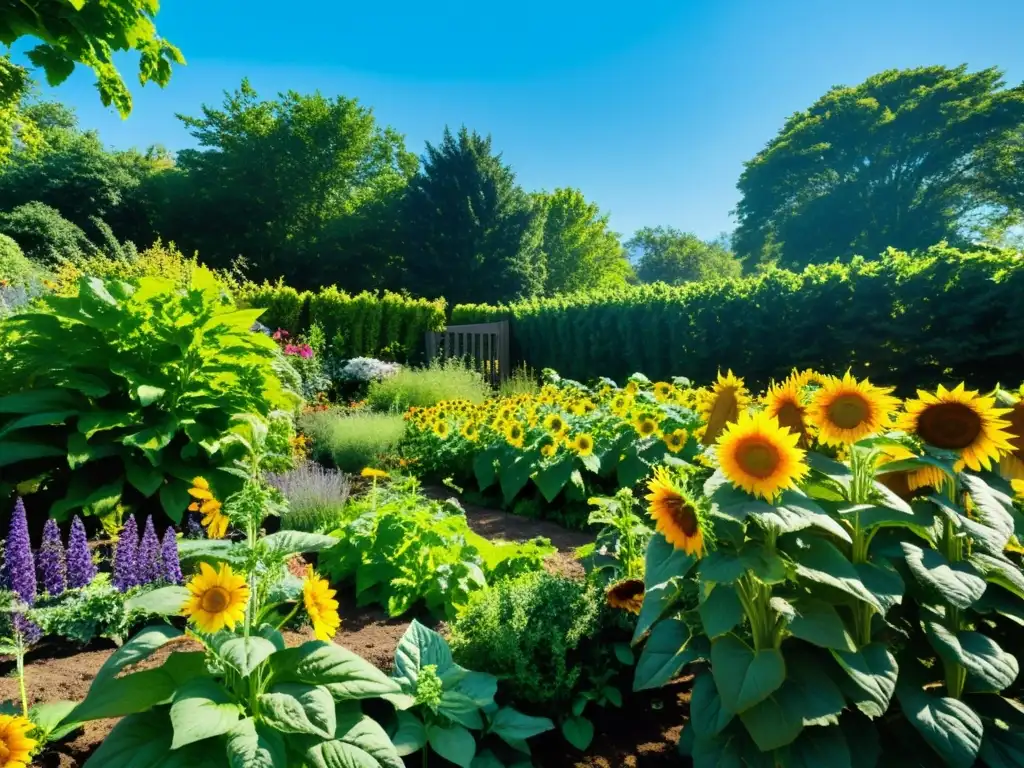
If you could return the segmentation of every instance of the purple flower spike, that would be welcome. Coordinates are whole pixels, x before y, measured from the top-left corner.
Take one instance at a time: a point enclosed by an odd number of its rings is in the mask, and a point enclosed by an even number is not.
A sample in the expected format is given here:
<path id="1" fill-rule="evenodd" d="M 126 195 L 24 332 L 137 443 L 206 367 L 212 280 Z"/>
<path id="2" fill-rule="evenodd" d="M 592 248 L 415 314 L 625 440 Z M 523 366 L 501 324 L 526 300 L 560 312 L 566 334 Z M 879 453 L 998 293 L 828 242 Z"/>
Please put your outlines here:
<path id="1" fill-rule="evenodd" d="M 146 585 L 159 581 L 163 578 L 164 570 L 161 554 L 161 545 L 156 533 L 151 514 L 147 519 L 138 552 L 138 572 L 139 584 Z"/>
<path id="2" fill-rule="evenodd" d="M 25 507 L 22 499 L 18 497 L 12 516 L 6 546 L 6 580 L 9 587 L 24 602 L 30 605 L 35 603 L 37 588 L 36 571 L 29 537 Z"/>
<path id="3" fill-rule="evenodd" d="M 162 543 L 161 550 L 164 571 L 163 576 L 164 580 L 172 584 L 181 584 L 183 580 L 180 564 L 175 532 L 172 527 L 168 527 L 165 531 Z"/>
<path id="4" fill-rule="evenodd" d="M 139 584 L 138 561 L 138 551 L 139 543 L 137 525 L 133 516 L 129 516 L 123 527 L 115 550 L 113 584 L 119 591 L 124 592 Z"/>
<path id="5" fill-rule="evenodd" d="M 13 615 L 13 624 L 15 632 L 20 636 L 24 645 L 29 646 L 34 645 L 42 637 L 42 632 L 38 625 L 19 612 Z"/>
<path id="6" fill-rule="evenodd" d="M 55 520 L 47 519 L 44 529 L 42 545 L 38 554 L 38 565 L 45 592 L 52 596 L 57 596 L 63 593 L 67 587 L 67 579 L 65 557 L 65 553 L 59 528 Z"/>
<path id="7" fill-rule="evenodd" d="M 68 587 L 73 588 L 82 588 L 91 583 L 95 576 L 97 571 L 90 554 L 85 528 L 80 518 L 76 515 L 73 520 L 69 540 L 67 555 L 67 571 Z"/>

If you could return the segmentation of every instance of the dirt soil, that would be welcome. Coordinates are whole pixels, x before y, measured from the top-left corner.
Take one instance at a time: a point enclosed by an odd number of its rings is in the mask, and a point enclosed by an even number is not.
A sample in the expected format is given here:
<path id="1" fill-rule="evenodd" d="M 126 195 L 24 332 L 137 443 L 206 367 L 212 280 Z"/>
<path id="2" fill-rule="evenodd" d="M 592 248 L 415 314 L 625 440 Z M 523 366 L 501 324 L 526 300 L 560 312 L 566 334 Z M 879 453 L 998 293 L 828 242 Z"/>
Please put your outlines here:
<path id="1" fill-rule="evenodd" d="M 567 745 L 559 733 L 552 733 L 538 739 L 533 750 L 534 763 L 541 768 L 643 768 L 681 764 L 675 747 L 689 706 L 689 683 L 684 683 L 627 699 L 622 709 L 597 710 L 590 714 L 595 721 L 595 740 L 585 756 Z M 30 701 L 83 700 L 99 668 L 116 648 L 111 642 L 99 641 L 82 650 L 60 643 L 43 644 L 26 658 L 26 672 Z M 522 541 L 538 536 L 546 537 L 560 550 L 545 563 L 549 570 L 571 576 L 583 577 L 582 566 L 571 556 L 574 549 L 593 540 L 589 534 L 565 530 L 552 522 L 531 520 L 499 511 L 463 504 L 472 530 L 491 539 Z M 356 608 L 352 594 L 339 594 L 343 624 L 334 641 L 362 656 L 382 670 L 390 672 L 395 647 L 412 618 L 390 619 L 381 607 Z M 115 724 L 116 720 L 93 721 L 63 742 L 51 746 L 36 763 L 43 768 L 80 768 Z M 17 700 L 19 696 L 13 661 L 0 662 L 0 700 Z M 181 642 L 165 648 L 134 669 L 159 664 L 171 650 L 183 650 Z M 311 629 L 304 632 L 285 632 L 289 646 L 312 639 Z M 446 489 L 431 489 L 431 495 L 444 497 L 453 495 Z M 444 627 L 420 615 L 419 620 L 443 632 Z M 431 764 L 444 765 L 444 761 L 432 755 Z"/>

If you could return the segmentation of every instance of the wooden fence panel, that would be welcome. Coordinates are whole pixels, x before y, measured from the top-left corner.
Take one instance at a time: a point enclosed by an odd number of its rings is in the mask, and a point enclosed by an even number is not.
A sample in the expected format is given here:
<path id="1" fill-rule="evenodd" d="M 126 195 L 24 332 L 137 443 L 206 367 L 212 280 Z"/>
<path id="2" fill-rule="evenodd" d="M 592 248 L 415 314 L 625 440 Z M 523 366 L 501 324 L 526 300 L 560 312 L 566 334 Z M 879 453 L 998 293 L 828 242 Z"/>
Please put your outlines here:
<path id="1" fill-rule="evenodd" d="M 498 322 L 449 326 L 443 331 L 425 333 L 427 361 L 459 359 L 482 374 L 493 386 L 499 386 L 511 373 L 510 362 L 509 324 L 507 320 Z"/>

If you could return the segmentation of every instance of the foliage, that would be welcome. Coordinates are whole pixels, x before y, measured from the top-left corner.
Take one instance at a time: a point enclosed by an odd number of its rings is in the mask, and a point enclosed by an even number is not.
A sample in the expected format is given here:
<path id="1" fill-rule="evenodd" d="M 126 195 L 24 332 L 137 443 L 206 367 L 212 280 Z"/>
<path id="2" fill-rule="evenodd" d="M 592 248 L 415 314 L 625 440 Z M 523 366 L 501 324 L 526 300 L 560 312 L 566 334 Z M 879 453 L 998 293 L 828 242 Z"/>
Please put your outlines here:
<path id="1" fill-rule="evenodd" d="M 116 258 L 101 254 L 84 256 L 74 261 L 65 261 L 58 265 L 54 271 L 55 291 L 61 295 L 76 295 L 80 281 L 83 276 L 129 281 L 145 277 L 159 277 L 172 281 L 178 288 L 186 288 L 190 285 L 193 272 L 200 268 L 197 258 L 184 256 L 173 243 L 167 243 L 157 240 L 153 245 L 129 258 Z M 226 273 L 215 273 L 222 284 L 228 288 L 232 285 L 232 276 Z"/>
<path id="2" fill-rule="evenodd" d="M 83 64 L 93 70 L 103 106 L 114 105 L 123 118 L 132 110 L 132 98 L 113 61 L 114 52 L 133 50 L 140 54 L 138 77 L 142 84 L 152 80 L 162 87 L 169 81 L 172 64 L 184 64 L 184 58 L 175 46 L 159 36 L 153 21 L 159 9 L 159 0 L 121 0 L 115 5 L 100 3 L 66 3 L 61 0 L 41 0 L 30 5 L 17 2 L 6 8 L 0 21 L 0 41 L 9 46 L 22 37 L 36 38 L 41 42 L 26 53 L 33 65 L 44 70 L 49 85 L 56 86 L 68 79 L 77 64 Z"/>
<path id="3" fill-rule="evenodd" d="M 39 202 L 30 202 L 0 214 L 0 231 L 16 241 L 30 260 L 42 266 L 53 267 L 65 261 L 77 262 L 97 253 L 97 249 L 80 227 L 64 218 L 56 209 Z"/>
<path id="4" fill-rule="evenodd" d="M 538 377 L 535 371 L 523 363 L 514 368 L 509 377 L 502 381 L 499 390 L 499 397 L 509 397 L 517 395 L 535 395 L 539 392 Z"/>
<path id="5" fill-rule="evenodd" d="M 557 719 L 570 742 L 584 750 L 590 738 L 577 738 L 579 732 L 594 731 L 582 714 L 588 701 L 599 700 L 621 705 L 621 695 L 613 684 L 615 676 L 625 668 L 614 649 L 616 620 L 603 607 L 597 589 L 580 582 L 539 572 L 499 583 L 472 597 L 466 610 L 452 626 L 450 640 L 455 660 L 464 666 L 492 673 L 501 681 L 502 692 L 513 705 Z"/>
<path id="6" fill-rule="evenodd" d="M 29 613 L 29 617 L 38 625 L 45 636 L 60 637 L 83 647 L 99 636 L 120 643 L 124 642 L 133 628 L 146 619 L 147 613 L 141 610 L 126 610 L 125 601 L 151 590 L 152 586 L 137 588 L 127 594 L 123 593 L 111 584 L 108 573 L 99 574 L 88 586 L 68 590 L 58 597 L 42 597 Z"/>
<path id="7" fill-rule="evenodd" d="M 454 308 L 453 324 L 511 319 L 513 357 L 539 369 L 550 367 L 580 381 L 606 375 L 619 381 L 640 369 L 654 379 L 670 380 L 684 360 L 688 377 L 705 382 L 726 368 L 745 371 L 747 382 L 762 386 L 785 377 L 792 368 L 865 372 L 907 391 L 955 376 L 984 387 L 1024 379 L 1024 363 L 1016 352 L 1024 307 L 1015 299 L 1024 289 L 1024 263 L 1016 252 L 981 249 L 963 252 L 941 245 L 913 255 L 889 250 L 876 261 L 853 260 L 848 264 L 815 265 L 798 274 L 775 269 L 728 283 L 694 283 L 674 288 L 654 284 L 625 290 L 534 300 L 506 306 L 467 305 Z"/>
<path id="8" fill-rule="evenodd" d="M 299 428 L 312 440 L 312 458 L 347 472 L 357 472 L 364 467 L 378 465 L 396 450 L 405 430 L 404 422 L 399 415 L 377 414 L 358 411 L 348 414 L 335 409 L 323 411 L 313 411 L 302 415 L 299 420 Z"/>
<path id="9" fill-rule="evenodd" d="M 638 374 L 622 389 L 609 382 L 590 388 L 569 380 L 543 386 L 537 394 L 494 399 L 476 405 L 466 400 L 445 401 L 429 408 L 413 408 L 407 413 L 408 429 L 401 451 L 423 473 L 475 484 L 482 491 L 499 493 L 505 507 L 514 508 L 517 501 L 537 497 L 546 504 L 545 514 L 570 527 L 581 528 L 587 521 L 586 500 L 595 493 L 613 493 L 617 487 L 633 487 L 670 453 L 691 459 L 698 445 L 691 435 L 701 422 L 693 410 L 695 392 L 662 381 L 655 386 Z"/>
<path id="10" fill-rule="evenodd" d="M 644 553 L 653 532 L 641 515 L 636 512 L 638 503 L 630 488 L 622 488 L 612 497 L 593 497 L 588 502 L 596 508 L 591 512 L 587 522 L 591 526 L 600 526 L 594 543 L 587 548 L 588 553 L 584 561 L 589 576 L 599 584 L 605 586 L 632 579 L 642 579 L 644 574 Z"/>
<path id="11" fill-rule="evenodd" d="M 329 537 L 291 531 L 260 535 L 268 517 L 281 511 L 279 495 L 262 481 L 259 470 L 266 437 L 265 424 L 252 417 L 239 437 L 248 447 L 245 459 L 232 467 L 246 478 L 240 489 L 224 499 L 222 512 L 244 536 L 237 544 L 220 541 L 195 542 L 189 557 L 203 560 L 200 573 L 192 576 L 187 587 L 165 587 L 132 604 L 168 615 L 188 615 L 191 637 L 203 645 L 202 651 L 173 651 L 152 668 L 122 673 L 185 633 L 169 625 L 144 629 L 107 660 L 86 696 L 69 717 L 78 722 L 113 717 L 123 717 L 89 760 L 89 764 L 114 768 L 131 764 L 180 764 L 216 766 L 359 765 L 368 768 L 396 768 L 401 762 L 385 731 L 362 712 L 360 701 L 402 693 L 398 684 L 355 654 L 326 640 L 315 640 L 287 649 L 280 628 L 301 607 L 310 618 L 318 637 L 338 626 L 337 605 L 325 583 L 311 570 L 303 581 L 289 575 L 285 563 L 299 553 L 321 551 L 335 542 Z M 210 485 L 198 477 L 194 492 L 212 501 Z"/>
<path id="12" fill-rule="evenodd" d="M 338 370 L 338 379 L 364 384 L 368 384 L 372 381 L 385 379 L 393 375 L 401 369 L 401 365 L 371 358 L 360 357 L 347 360 Z"/>
<path id="13" fill-rule="evenodd" d="M 403 137 L 389 127 L 379 126 L 371 111 L 352 98 L 286 92 L 271 100 L 262 100 L 246 79 L 237 90 L 226 94 L 221 108 L 203 106 L 201 117 L 180 117 L 200 147 L 179 152 L 176 169 L 154 178 L 158 230 L 190 250 L 199 250 L 208 265 L 226 268 L 240 255 L 244 256 L 255 280 L 272 280 L 283 276 L 290 285 L 305 289 L 344 281 L 347 269 L 363 270 L 361 254 L 353 253 L 349 262 L 343 253 L 326 250 L 321 240 L 327 226 L 403 186 L 416 168 L 416 158 L 405 150 Z M 324 323 L 330 339 L 332 330 Z"/>
<path id="14" fill-rule="evenodd" d="M 210 472 L 216 475 L 244 450 L 237 437 L 238 417 L 249 413 L 265 419 L 274 409 L 295 407 L 295 397 L 284 390 L 273 369 L 274 342 L 249 330 L 259 310 L 238 310 L 210 272 L 199 268 L 184 291 L 167 280 L 146 277 L 132 283 L 83 277 L 77 297 L 47 297 L 45 309 L 8 318 L 0 329 L 0 430 L 0 458 L 6 483 L 16 484 L 45 477 L 45 495 L 53 501 L 49 513 L 60 520 L 78 509 L 99 515 L 120 503 L 157 496 L 170 519 L 179 522 L 188 502 L 186 490 L 191 477 Z M 234 475 L 224 472 L 224 487 L 237 485 Z"/>
<path id="15" fill-rule="evenodd" d="M 890 247 L 906 250 L 924 249 L 942 240 L 966 248 L 971 235 L 1001 219 L 1016 220 L 1024 206 L 1018 174 L 1024 151 L 1020 130 L 1024 122 L 1024 90 L 1004 87 L 999 70 L 991 68 L 969 73 L 965 65 L 954 68 L 938 66 L 880 72 L 854 87 L 835 86 L 810 107 L 791 116 L 775 138 L 747 164 L 738 184 L 742 197 L 737 209 L 740 224 L 735 237 L 736 251 L 749 262 L 770 261 L 794 269 L 856 254 L 871 255 Z"/>
<path id="16" fill-rule="evenodd" d="M 358 605 L 375 603 L 385 606 L 391 616 L 399 616 L 409 611 L 421 600 L 432 613 L 451 619 L 465 606 L 473 593 L 485 588 L 489 580 L 507 578 L 541 569 L 543 559 L 554 551 L 546 541 L 538 540 L 522 545 L 494 545 L 470 532 L 463 509 L 453 500 L 439 502 L 428 499 L 421 494 L 414 478 L 373 487 L 368 496 L 348 503 L 345 523 L 331 534 L 341 541 L 320 557 L 320 568 L 336 583 L 354 580 Z"/>
<path id="17" fill-rule="evenodd" d="M 703 241 L 693 234 L 682 232 L 672 227 L 646 227 L 637 231 L 626 245 L 637 265 L 637 277 L 644 283 L 664 282 L 673 285 L 742 276 L 742 266 L 739 260 L 727 249 L 719 243 Z"/>
<path id="18" fill-rule="evenodd" d="M 41 270 L 25 256 L 17 243 L 7 235 L 0 234 L 0 280 L 6 283 L 11 282 L 22 285 L 29 284 L 41 277 Z"/>
<path id="19" fill-rule="evenodd" d="M 562 188 L 550 193 L 538 193 L 534 197 L 542 207 L 544 219 L 543 244 L 546 268 L 545 291 L 547 295 L 585 290 L 622 287 L 633 272 L 617 234 L 608 230 L 608 214 L 602 214 L 596 204 L 587 202 L 582 193 L 578 189 Z"/>
<path id="20" fill-rule="evenodd" d="M 499 707 L 494 700 L 498 682 L 494 676 L 465 669 L 454 662 L 449 647 L 441 635 L 413 620 L 396 649 L 394 677 L 401 687 L 403 696 L 413 700 L 413 706 L 398 713 L 391 737 L 400 756 L 411 755 L 421 750 L 434 752 L 461 768 L 469 768 L 490 754 L 488 765 L 504 765 L 491 750 L 481 751 L 471 731 L 480 731 L 478 738 L 482 740 L 494 735 L 495 749 L 502 749 L 518 760 L 529 759 L 530 750 L 526 740 L 555 727 L 549 719 L 526 716 L 510 707 Z"/>
<path id="21" fill-rule="evenodd" d="M 427 144 L 422 170 L 411 180 L 403 207 L 402 224 L 406 232 L 405 261 L 408 286 L 418 294 L 433 298 L 444 296 L 451 302 L 508 300 L 541 292 L 545 282 L 543 254 L 543 210 L 515 182 L 514 173 L 493 150 L 491 140 L 462 127 L 456 136 L 446 128 L 439 146 Z"/>
<path id="22" fill-rule="evenodd" d="M 404 368 L 385 378 L 370 382 L 367 395 L 367 404 L 371 409 L 381 412 L 401 412 L 411 407 L 429 407 L 446 400 L 464 400 L 480 404 L 490 393 L 490 389 L 480 374 L 464 366 L 460 360 L 452 359 L 444 362 L 433 361 L 426 369 Z"/>
<path id="23" fill-rule="evenodd" d="M 283 474 L 267 476 L 268 482 L 282 493 L 289 503 L 287 512 L 281 515 L 281 528 L 312 532 L 323 532 L 334 527 L 341 517 L 350 492 L 350 481 L 341 471 L 325 468 L 314 462 L 305 462 L 296 468 Z"/>

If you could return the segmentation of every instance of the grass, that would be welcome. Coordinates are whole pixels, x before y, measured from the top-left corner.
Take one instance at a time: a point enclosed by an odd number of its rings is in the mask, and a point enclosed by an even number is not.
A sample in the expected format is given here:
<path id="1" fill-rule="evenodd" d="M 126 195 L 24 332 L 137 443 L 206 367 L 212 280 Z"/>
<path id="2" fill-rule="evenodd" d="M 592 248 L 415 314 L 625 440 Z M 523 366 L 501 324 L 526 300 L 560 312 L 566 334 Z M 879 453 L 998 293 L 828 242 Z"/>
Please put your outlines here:
<path id="1" fill-rule="evenodd" d="M 376 466 L 383 456 L 393 452 L 404 434 L 405 423 L 401 415 L 363 412 L 344 413 L 334 410 L 329 410 L 304 414 L 299 421 L 300 430 L 311 438 L 313 445 L 313 458 L 322 463 L 332 465 L 343 471 L 354 473 L 368 466 Z"/>
<path id="2" fill-rule="evenodd" d="M 322 532 L 335 528 L 342 515 L 350 490 L 349 479 L 339 470 L 326 468 L 315 462 L 307 462 L 292 470 L 284 473 L 267 475 L 270 483 L 279 489 L 289 501 L 289 509 L 281 516 L 281 528 L 311 532 Z"/>
<path id="3" fill-rule="evenodd" d="M 534 370 L 524 363 L 514 368 L 509 378 L 502 382 L 499 392 L 499 396 L 506 397 L 520 395 L 534 395 L 540 391 L 537 374 Z"/>
<path id="4" fill-rule="evenodd" d="M 429 407 L 443 400 L 465 399 L 477 404 L 493 394 L 490 388 L 479 374 L 466 368 L 457 360 L 450 360 L 443 363 L 433 363 L 429 367 L 420 369 L 406 368 L 385 380 L 370 382 L 366 403 L 372 410 L 380 412 L 399 413 L 412 406 Z"/>

